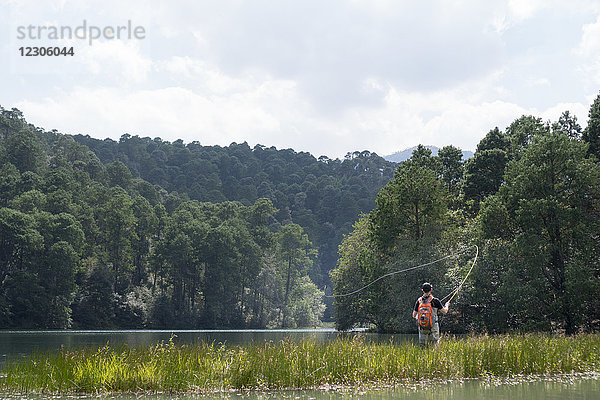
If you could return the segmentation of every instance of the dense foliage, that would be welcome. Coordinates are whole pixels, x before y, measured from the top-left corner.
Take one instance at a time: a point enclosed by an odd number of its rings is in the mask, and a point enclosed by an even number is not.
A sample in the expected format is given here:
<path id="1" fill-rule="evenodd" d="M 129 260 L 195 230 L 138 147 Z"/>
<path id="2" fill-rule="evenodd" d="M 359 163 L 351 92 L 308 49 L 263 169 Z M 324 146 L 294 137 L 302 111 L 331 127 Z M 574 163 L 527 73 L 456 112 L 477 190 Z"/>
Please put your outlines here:
<path id="1" fill-rule="evenodd" d="M 553 124 L 532 116 L 521 116 L 503 131 L 495 127 L 481 140 L 473 157 L 463 162 L 461 149 L 447 145 L 434 157 L 426 147 L 418 146 L 410 159 L 397 166 L 368 151 L 349 153 L 343 161 L 243 143 L 222 147 L 125 135 L 117 142 L 45 131 L 27 123 L 20 111 L 0 109 L 0 328 L 183 328 L 315 326 L 326 316 L 323 294 L 331 277 L 336 295 L 352 292 L 391 271 L 421 264 L 428 266 L 382 280 L 355 295 L 335 298 L 335 318 L 338 329 L 371 324 L 381 331 L 415 331 L 411 311 L 422 281 L 432 281 L 439 298 L 458 286 L 473 258 L 472 245 L 478 244 L 481 255 L 471 278 L 456 298 L 441 326 L 454 331 L 564 331 L 597 330 L 600 326 L 600 170 L 598 157 L 600 95 L 590 108 L 588 125 L 583 131 L 574 116 L 566 112 Z"/>
<path id="2" fill-rule="evenodd" d="M 180 328 L 315 326 L 323 319 L 325 307 L 321 289 L 328 281 L 328 271 L 335 263 L 337 245 L 359 212 L 373 208 L 376 193 L 392 174 L 392 164 L 369 152 L 350 154 L 344 161 L 313 157 L 305 153 L 233 144 L 226 148 L 167 142 L 124 135 L 119 142 L 77 137 L 94 149 L 55 131 L 48 132 L 28 124 L 18 109 L 0 111 L 0 328 L 137 328 L 141 327 Z"/>
<path id="3" fill-rule="evenodd" d="M 228 147 L 204 146 L 197 142 L 185 144 L 180 139 L 172 143 L 158 139 L 126 135 L 122 136 L 118 142 L 110 139 L 100 140 L 80 135 L 73 136 L 75 140 L 91 149 L 103 164 L 108 165 L 109 170 L 126 165 L 134 178 L 140 178 L 162 189 L 168 193 L 203 202 L 238 201 L 247 206 L 252 205 L 258 198 L 269 198 L 276 209 L 273 222 L 282 226 L 293 221 L 303 227 L 318 252 L 311 278 L 321 287 L 329 282 L 328 273 L 336 263 L 338 246 L 344 234 L 349 233 L 359 213 L 374 209 L 377 192 L 392 178 L 395 165 L 368 151 L 350 153 L 342 160 L 322 156 L 317 159 L 308 153 L 257 145 L 252 148 L 246 143 L 233 143 Z M 174 210 L 175 205 L 167 201 L 166 208 L 169 213 Z"/>
<path id="4" fill-rule="evenodd" d="M 456 298 L 441 327 L 455 331 L 563 331 L 570 334 L 582 330 L 598 330 L 600 326 L 600 167 L 597 155 L 600 95 L 590 109 L 588 127 L 583 131 L 574 116 L 566 111 L 555 124 L 530 116 L 519 117 L 504 132 L 495 127 L 479 143 L 473 158 L 463 162 L 459 153 L 448 147 L 434 157 L 424 146 L 417 147 L 410 159 L 400 164 L 393 179 L 378 194 L 375 209 L 355 223 L 353 232 L 342 241 L 338 266 L 331 273 L 335 286 L 336 325 L 340 330 L 360 325 L 372 325 L 381 331 L 414 331 L 415 327 L 411 312 L 423 281 L 434 283 L 434 293 L 440 297 L 452 291 L 465 275 L 475 253 L 466 247 L 478 244 L 480 257 L 472 276 Z M 407 273 L 394 275 L 351 296 L 343 296 L 392 271 L 431 262 L 452 254 L 457 255 Z"/>

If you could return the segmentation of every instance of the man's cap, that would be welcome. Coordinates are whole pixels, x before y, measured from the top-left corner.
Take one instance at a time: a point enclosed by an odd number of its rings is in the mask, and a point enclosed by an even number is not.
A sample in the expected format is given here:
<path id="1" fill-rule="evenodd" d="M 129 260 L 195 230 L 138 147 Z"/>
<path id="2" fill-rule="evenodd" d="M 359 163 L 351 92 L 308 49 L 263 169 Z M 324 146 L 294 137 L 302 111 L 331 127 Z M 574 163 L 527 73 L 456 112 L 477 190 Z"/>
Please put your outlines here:
<path id="1" fill-rule="evenodd" d="M 430 283 L 424 282 L 422 286 L 422 290 L 425 292 L 430 292 L 432 289 L 432 285 Z"/>

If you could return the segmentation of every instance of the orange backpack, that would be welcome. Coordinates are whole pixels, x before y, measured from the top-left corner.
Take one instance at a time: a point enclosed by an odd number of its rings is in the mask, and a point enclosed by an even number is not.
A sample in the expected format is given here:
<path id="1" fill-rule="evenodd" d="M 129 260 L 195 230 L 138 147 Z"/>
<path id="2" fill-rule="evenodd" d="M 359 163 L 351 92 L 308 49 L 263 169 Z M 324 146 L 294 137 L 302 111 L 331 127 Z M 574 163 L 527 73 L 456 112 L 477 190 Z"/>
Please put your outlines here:
<path id="1" fill-rule="evenodd" d="M 431 303 L 433 299 L 433 295 L 429 295 L 427 298 L 419 297 L 419 304 L 417 314 L 417 320 L 418 326 L 422 329 L 429 330 L 433 328 L 434 322 L 434 312 L 433 307 Z"/>

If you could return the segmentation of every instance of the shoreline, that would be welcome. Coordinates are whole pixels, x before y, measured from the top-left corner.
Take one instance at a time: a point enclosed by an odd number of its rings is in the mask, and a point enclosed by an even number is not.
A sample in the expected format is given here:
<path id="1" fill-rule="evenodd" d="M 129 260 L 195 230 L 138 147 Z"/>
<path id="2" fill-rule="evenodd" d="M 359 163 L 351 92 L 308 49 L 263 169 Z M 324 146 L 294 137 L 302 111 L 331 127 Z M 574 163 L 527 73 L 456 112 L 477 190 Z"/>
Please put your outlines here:
<path id="1" fill-rule="evenodd" d="M 304 387 L 269 389 L 262 388 L 250 389 L 228 389 L 209 391 L 181 391 L 177 392 L 165 391 L 131 391 L 95 392 L 91 393 L 85 392 L 50 392 L 40 391 L 18 392 L 5 392 L 0 389 L 0 395 L 6 395 L 10 398 L 22 396 L 47 394 L 55 396 L 68 396 L 76 399 L 80 397 L 93 396 L 120 396 L 133 395 L 137 397 L 159 395 L 191 395 L 206 396 L 224 394 L 235 394 L 243 396 L 254 394 L 264 394 L 273 395 L 296 392 L 331 392 L 343 394 L 364 394 L 389 390 L 405 390 L 409 391 L 434 390 L 449 385 L 460 385 L 472 383 L 483 385 L 484 388 L 501 386 L 505 385 L 512 386 L 522 384 L 545 382 L 562 384 L 566 385 L 588 380 L 600 380 L 600 372 L 593 372 L 575 373 L 551 375 L 524 375 L 512 377 L 489 377 L 454 379 L 425 379 L 414 381 L 401 381 L 394 383 L 366 383 L 362 385 L 324 385 L 316 387 Z"/>
<path id="2" fill-rule="evenodd" d="M 176 345 L 172 342 L 138 348 L 123 346 L 94 348 L 39 354 L 23 361 L 10 363 L 0 376 L 0 393 L 48 393 L 61 394 L 126 393 L 157 394 L 164 393 L 181 394 L 186 393 L 203 394 L 237 392 L 273 392 L 297 390 L 338 391 L 375 390 L 477 381 L 492 385 L 544 380 L 563 381 L 574 379 L 600 379 L 600 334 L 570 338 L 535 335 L 524 335 L 490 337 L 486 336 L 447 340 L 433 348 L 422 349 L 410 343 L 397 345 L 392 344 L 366 343 L 358 337 L 338 339 L 330 343 L 318 343 L 308 340 L 297 342 L 286 340 L 280 342 L 228 347 L 206 343 L 194 346 Z"/>

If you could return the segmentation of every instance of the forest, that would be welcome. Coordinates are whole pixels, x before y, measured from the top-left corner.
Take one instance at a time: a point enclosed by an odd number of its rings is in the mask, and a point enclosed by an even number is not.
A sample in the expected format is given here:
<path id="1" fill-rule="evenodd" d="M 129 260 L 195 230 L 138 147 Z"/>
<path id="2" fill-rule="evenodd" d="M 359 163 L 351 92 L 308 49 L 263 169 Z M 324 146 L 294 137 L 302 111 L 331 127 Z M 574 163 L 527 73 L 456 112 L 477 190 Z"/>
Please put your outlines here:
<path id="1" fill-rule="evenodd" d="M 340 260 L 331 275 L 334 284 L 337 329 L 344 330 L 357 326 L 370 326 L 381 332 L 414 332 L 416 328 L 411 312 L 424 281 L 432 282 L 434 296 L 441 298 L 457 289 L 473 264 L 477 246 L 480 254 L 471 275 L 451 304 L 449 313 L 441 317 L 441 329 L 455 333 L 476 332 L 556 332 L 569 334 L 600 330 L 600 95 L 589 110 L 587 127 L 583 130 L 572 114 L 566 111 L 554 122 L 531 116 L 519 117 L 504 130 L 494 128 L 480 141 L 472 158 L 463 162 L 459 149 L 447 147 L 435 157 L 423 145 L 414 150 L 411 158 L 398 166 L 393 177 L 377 195 L 376 206 L 371 212 L 362 214 L 340 246 Z M 442 261 L 403 273 L 394 274 L 364 289 L 360 289 L 379 277 L 404 269 L 429 263 L 435 260 Z M 359 290 L 352 296 L 344 295 Z"/>
<path id="2" fill-rule="evenodd" d="M 336 265 L 338 244 L 350 230 L 357 215 L 374 209 L 377 192 L 392 178 L 395 165 L 368 151 L 350 153 L 342 160 L 257 145 L 252 149 L 245 143 L 223 147 L 122 135 L 119 141 L 48 131 L 29 124 L 19 109 L 0 109 L 0 328 L 81 328 L 249 328 L 315 326 L 332 317 L 331 301 L 325 302 L 322 289 L 330 283 L 328 272 Z"/>
<path id="3" fill-rule="evenodd" d="M 340 331 L 364 325 L 380 332 L 415 332 L 411 311 L 423 281 L 432 281 L 436 297 L 452 292 L 467 273 L 477 244 L 480 256 L 472 274 L 442 320 L 442 330 L 454 332 L 560 331 L 568 333 L 599 330 L 600 318 L 600 95 L 590 107 L 588 124 L 584 130 L 567 110 L 555 123 L 533 116 L 521 116 L 503 130 L 494 127 L 479 143 L 473 157 L 465 161 L 461 150 L 448 144 L 435 157 L 425 146 L 417 146 L 410 159 L 396 165 L 369 151 L 349 152 L 343 160 L 244 143 L 221 147 L 123 134 L 118 141 L 44 130 L 28 123 L 20 110 L 0 108 L 0 328 L 26 329 L 189 328 L 274 328 L 313 327 L 332 319 Z M 442 262 L 385 279 L 351 296 L 325 298 L 352 292 L 386 273 L 444 258 Z"/>

